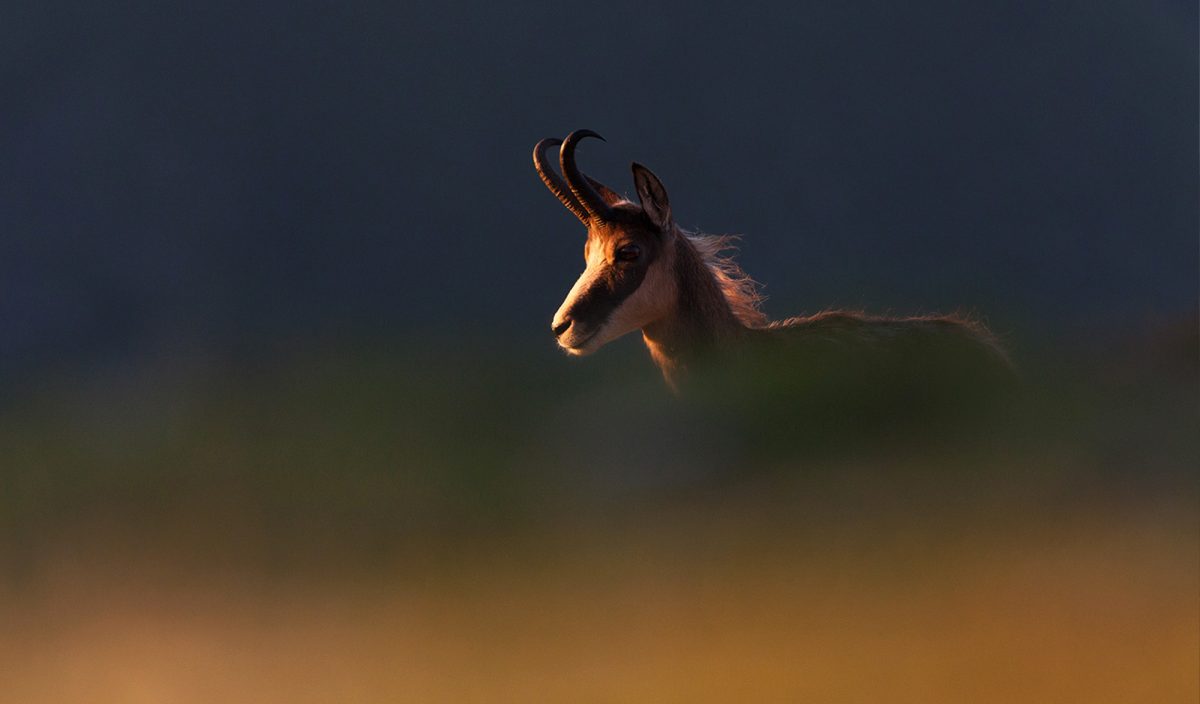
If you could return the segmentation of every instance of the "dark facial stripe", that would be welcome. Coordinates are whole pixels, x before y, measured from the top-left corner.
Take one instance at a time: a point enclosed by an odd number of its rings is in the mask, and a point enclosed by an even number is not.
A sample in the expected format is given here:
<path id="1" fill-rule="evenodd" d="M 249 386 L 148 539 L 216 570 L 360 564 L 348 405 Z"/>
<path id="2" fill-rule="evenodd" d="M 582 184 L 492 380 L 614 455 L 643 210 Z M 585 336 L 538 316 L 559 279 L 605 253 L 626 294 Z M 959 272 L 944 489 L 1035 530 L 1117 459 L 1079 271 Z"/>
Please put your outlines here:
<path id="1" fill-rule="evenodd" d="M 586 330 L 593 331 L 602 326 L 616 309 L 640 286 L 646 275 L 647 265 L 625 268 L 606 265 L 589 288 L 581 293 L 569 310 L 569 316 Z"/>

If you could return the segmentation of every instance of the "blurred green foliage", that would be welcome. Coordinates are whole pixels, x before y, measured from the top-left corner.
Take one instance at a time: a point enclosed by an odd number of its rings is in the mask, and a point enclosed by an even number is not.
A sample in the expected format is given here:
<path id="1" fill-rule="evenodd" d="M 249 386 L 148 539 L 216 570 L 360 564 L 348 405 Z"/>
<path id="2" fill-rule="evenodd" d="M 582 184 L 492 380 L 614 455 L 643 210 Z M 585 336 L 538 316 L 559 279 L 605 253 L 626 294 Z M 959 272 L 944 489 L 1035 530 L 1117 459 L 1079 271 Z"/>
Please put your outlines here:
<path id="1" fill-rule="evenodd" d="M 1022 378 L 988 404 L 931 418 L 894 401 L 904 395 L 885 386 L 896 375 L 826 376 L 803 364 L 790 378 L 757 378 L 748 394 L 728 385 L 691 400 L 673 398 L 632 339 L 587 360 L 568 360 L 548 349 L 427 338 L 346 345 L 308 344 L 222 364 L 166 358 L 132 368 L 60 376 L 11 400 L 0 416 L 0 550 L 7 577 L 19 580 L 47 546 L 98 540 L 171 551 L 194 563 L 218 562 L 277 569 L 342 564 L 365 566 L 415 557 L 452 554 L 463 543 L 585 519 L 678 505 L 705 505 L 755 486 L 774 486 L 796 512 L 831 510 L 821 503 L 836 495 L 846 521 L 861 520 L 856 493 L 887 487 L 919 505 L 942 506 L 1020 496 L 1026 510 L 1077 492 L 1136 496 L 1196 490 L 1196 365 L 1187 331 L 1160 345 L 1133 345 L 1132 358 L 1094 349 L 1089 357 L 1046 351 L 1018 360 Z"/>
<path id="2" fill-rule="evenodd" d="M 125 367 L 61 370 L 8 399 L 0 415 L 0 658 L 7 693 L 19 701 L 571 701 L 584 691 L 599 701 L 1131 701 L 1195 700 L 1198 463 L 1195 329 L 1100 346 L 1016 346 L 1021 380 L 1004 394 L 972 399 L 951 382 L 935 393 L 879 368 L 864 375 L 752 367 L 684 400 L 671 396 L 635 339 L 586 360 L 568 359 L 548 348 L 495 340 L 306 341 L 224 362 L 178 354 Z M 913 405 L 913 393 L 950 404 Z"/>

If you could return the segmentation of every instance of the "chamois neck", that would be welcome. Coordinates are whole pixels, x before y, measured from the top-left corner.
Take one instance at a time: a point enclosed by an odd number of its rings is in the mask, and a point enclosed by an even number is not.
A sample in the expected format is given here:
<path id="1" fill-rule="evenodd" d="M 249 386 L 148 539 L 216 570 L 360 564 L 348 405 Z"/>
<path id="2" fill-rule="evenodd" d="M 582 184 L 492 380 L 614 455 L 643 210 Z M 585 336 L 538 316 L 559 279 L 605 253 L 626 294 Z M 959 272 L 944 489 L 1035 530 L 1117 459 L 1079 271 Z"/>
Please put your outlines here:
<path id="1" fill-rule="evenodd" d="M 727 343 L 745 333 L 746 328 L 734 313 L 719 284 L 701 255 L 685 235 L 676 228 L 672 234 L 673 244 L 673 266 L 676 283 L 676 300 L 670 314 L 642 328 L 645 344 L 671 386 L 676 388 L 689 367 L 704 357 L 720 353 Z"/>

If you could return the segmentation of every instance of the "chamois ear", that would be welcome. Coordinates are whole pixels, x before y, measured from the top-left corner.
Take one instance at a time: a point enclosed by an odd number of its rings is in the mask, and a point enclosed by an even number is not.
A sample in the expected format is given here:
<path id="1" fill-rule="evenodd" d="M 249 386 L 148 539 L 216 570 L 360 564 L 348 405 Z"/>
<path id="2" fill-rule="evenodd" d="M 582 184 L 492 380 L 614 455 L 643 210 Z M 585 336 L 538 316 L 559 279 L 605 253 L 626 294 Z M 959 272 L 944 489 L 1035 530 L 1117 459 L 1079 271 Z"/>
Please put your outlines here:
<path id="1" fill-rule="evenodd" d="M 643 165 L 635 162 L 631 165 L 636 188 L 641 205 L 644 211 L 657 226 L 665 232 L 670 229 L 671 219 L 670 205 L 666 189 L 656 175 Z"/>

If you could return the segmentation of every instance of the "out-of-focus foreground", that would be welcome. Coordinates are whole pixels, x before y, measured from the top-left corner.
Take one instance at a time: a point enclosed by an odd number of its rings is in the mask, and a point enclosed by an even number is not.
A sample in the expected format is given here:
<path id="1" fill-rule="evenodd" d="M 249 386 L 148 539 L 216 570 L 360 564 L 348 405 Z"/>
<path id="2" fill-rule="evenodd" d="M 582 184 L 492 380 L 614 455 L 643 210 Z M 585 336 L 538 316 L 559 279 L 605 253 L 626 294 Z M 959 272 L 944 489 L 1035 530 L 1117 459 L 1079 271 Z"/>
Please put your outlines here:
<path id="1" fill-rule="evenodd" d="M 932 436 L 912 427 L 826 443 L 798 428 L 789 441 L 770 447 L 670 398 L 633 344 L 578 365 L 496 353 L 483 362 L 449 345 L 395 343 L 274 355 L 221 368 L 179 363 L 73 379 L 26 394 L 0 415 L 0 565 L 0 672 L 6 700 L 26 702 L 235 702 L 820 701 L 829 702 L 1196 701 L 1200 636 L 1195 330 L 1191 327 L 1092 357 L 1047 354 L 1024 369 L 1026 392 L 996 414 Z M 750 426 L 783 422 L 766 413 Z"/>

